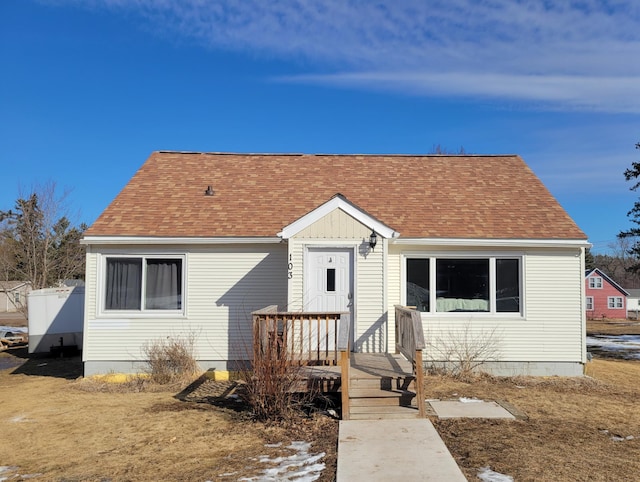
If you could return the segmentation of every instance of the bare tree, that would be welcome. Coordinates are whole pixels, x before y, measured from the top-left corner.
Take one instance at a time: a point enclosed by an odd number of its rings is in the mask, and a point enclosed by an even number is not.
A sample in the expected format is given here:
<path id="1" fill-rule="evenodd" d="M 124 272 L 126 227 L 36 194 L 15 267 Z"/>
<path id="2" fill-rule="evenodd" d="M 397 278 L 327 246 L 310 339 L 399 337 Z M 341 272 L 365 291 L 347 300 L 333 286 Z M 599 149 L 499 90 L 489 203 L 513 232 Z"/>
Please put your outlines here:
<path id="1" fill-rule="evenodd" d="M 79 242 L 86 225 L 72 226 L 67 214 L 66 200 L 68 191 L 57 197 L 55 182 L 50 182 L 40 186 L 36 186 L 27 196 L 22 196 L 16 201 L 14 210 L 0 211 L 0 272 L 7 279 L 12 279 L 30 281 L 33 290 L 54 285 L 58 282 L 67 278 L 84 277 L 84 254 Z"/>
<path id="2" fill-rule="evenodd" d="M 464 146 L 460 146 L 460 147 L 457 151 L 453 151 L 445 147 L 438 143 L 433 145 L 429 154 L 446 155 L 458 155 L 471 154 L 465 150 Z"/>
<path id="3" fill-rule="evenodd" d="M 608 244 L 609 254 L 599 254 L 594 256 L 593 266 L 599 269 L 621 286 L 624 288 L 640 288 L 640 274 L 632 268 L 637 262 L 636 258 L 631 254 L 631 249 L 637 242 L 636 238 L 632 237 L 618 237 L 615 241 Z"/>

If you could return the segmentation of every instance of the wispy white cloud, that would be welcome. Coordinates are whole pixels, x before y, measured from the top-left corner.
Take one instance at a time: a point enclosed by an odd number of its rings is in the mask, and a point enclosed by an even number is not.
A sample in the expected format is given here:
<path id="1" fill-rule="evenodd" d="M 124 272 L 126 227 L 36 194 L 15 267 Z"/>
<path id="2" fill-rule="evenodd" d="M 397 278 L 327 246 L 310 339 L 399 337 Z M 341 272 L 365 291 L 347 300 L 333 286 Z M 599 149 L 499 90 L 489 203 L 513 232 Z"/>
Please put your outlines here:
<path id="1" fill-rule="evenodd" d="M 594 111 L 634 113 L 640 112 L 640 76 L 618 76 L 562 75 L 490 73 L 468 71 L 439 73 L 421 72 L 364 72 L 317 75 L 300 75 L 280 78 L 281 81 L 322 83 L 346 86 L 366 86 L 377 89 L 401 90 L 406 93 L 422 95 L 444 95 L 496 99 L 504 101 L 523 101 L 537 108 L 556 109 L 561 106 Z"/>
<path id="2" fill-rule="evenodd" d="M 285 0 L 266 2 L 259 0 L 48 0 L 56 4 L 72 4 L 138 14 L 145 20 L 146 26 L 163 35 L 180 35 L 211 48 L 236 51 L 291 60 L 302 60 L 309 73 L 282 79 L 344 86 L 391 89 L 418 95 L 448 95 L 537 102 L 540 107 L 582 109 L 610 112 L 640 112 L 640 3 L 635 0 L 570 0 L 559 2 L 539 0 L 418 0 L 410 1 L 381 0 L 374 3 L 364 0 Z"/>

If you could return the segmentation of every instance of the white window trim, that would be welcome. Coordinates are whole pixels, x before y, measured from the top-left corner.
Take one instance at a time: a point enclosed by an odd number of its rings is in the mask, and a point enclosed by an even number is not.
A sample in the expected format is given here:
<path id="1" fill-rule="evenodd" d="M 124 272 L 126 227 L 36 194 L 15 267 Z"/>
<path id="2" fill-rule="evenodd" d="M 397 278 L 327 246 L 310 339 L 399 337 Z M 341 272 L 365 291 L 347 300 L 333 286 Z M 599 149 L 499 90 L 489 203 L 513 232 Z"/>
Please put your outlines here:
<path id="1" fill-rule="evenodd" d="M 135 253 L 137 254 L 126 253 L 110 252 L 99 255 L 97 285 L 98 285 L 96 305 L 97 311 L 96 318 L 109 318 L 113 319 L 120 318 L 186 318 L 187 312 L 186 304 L 187 296 L 186 278 L 187 268 L 187 256 L 183 253 L 178 254 L 169 252 L 163 253 Z M 181 309 L 177 310 L 105 310 L 106 283 L 106 263 L 108 258 L 120 258 L 143 259 L 142 285 L 141 290 L 144 295 L 146 279 L 145 259 L 182 259 L 182 296 Z"/>
<path id="2" fill-rule="evenodd" d="M 594 309 L 594 297 L 592 296 L 586 296 L 585 299 L 585 309 L 588 311 L 593 311 Z M 590 304 L 590 308 L 589 306 Z"/>
<path id="3" fill-rule="evenodd" d="M 434 311 L 420 313 L 428 317 L 446 317 L 457 318 L 482 317 L 518 318 L 522 319 L 526 318 L 525 301 L 525 279 L 524 275 L 525 265 L 525 257 L 524 253 L 504 252 L 470 253 L 466 252 L 431 252 L 427 253 L 421 252 L 406 252 L 402 254 L 401 279 L 401 303 L 406 306 L 406 291 L 407 259 L 429 259 L 429 286 L 436 286 L 436 270 L 431 268 L 436 266 L 436 259 L 489 259 L 489 301 L 490 311 L 486 312 L 440 312 Z M 519 273 L 520 312 L 496 312 L 496 259 L 518 259 Z M 430 307 L 436 307 L 436 290 L 430 290 Z"/>
<path id="4" fill-rule="evenodd" d="M 622 296 L 609 296 L 607 299 L 607 305 L 609 309 L 624 309 L 624 301 Z M 620 306 L 617 306 L 617 300 L 620 300 Z M 611 306 L 611 302 L 613 299 L 613 305 L 615 306 Z"/>
<path id="5" fill-rule="evenodd" d="M 603 278 L 598 276 L 593 276 L 589 278 L 589 288 L 592 289 L 602 289 L 603 287 Z M 596 280 L 599 280 L 599 286 L 596 286 Z"/>

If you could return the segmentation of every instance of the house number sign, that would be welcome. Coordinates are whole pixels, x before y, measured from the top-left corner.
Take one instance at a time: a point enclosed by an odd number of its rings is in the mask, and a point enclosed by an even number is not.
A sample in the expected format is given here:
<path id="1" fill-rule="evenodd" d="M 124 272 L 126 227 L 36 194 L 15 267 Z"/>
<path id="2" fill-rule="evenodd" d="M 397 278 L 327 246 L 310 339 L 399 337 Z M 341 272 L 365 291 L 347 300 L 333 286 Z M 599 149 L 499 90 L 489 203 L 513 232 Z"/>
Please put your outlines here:
<path id="1" fill-rule="evenodd" d="M 292 256 L 293 255 L 289 254 L 289 260 L 287 268 L 288 268 L 288 279 L 292 279 L 293 277 L 293 269 Z"/>

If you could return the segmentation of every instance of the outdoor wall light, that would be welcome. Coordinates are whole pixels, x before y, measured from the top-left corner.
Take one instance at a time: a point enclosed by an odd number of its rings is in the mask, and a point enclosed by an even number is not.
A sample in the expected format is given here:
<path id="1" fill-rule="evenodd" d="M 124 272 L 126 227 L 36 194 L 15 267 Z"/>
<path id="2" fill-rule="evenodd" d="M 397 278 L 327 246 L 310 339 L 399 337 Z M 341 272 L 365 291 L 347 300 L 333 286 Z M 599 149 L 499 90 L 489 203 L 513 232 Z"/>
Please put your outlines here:
<path id="1" fill-rule="evenodd" d="M 204 194 L 207 196 L 213 196 L 214 194 L 214 190 L 213 190 L 211 185 L 209 185 L 205 191 Z"/>
<path id="2" fill-rule="evenodd" d="M 372 230 L 372 232 L 369 238 L 369 245 L 372 251 L 375 247 L 377 243 L 377 236 L 374 230 Z"/>

